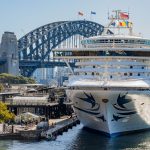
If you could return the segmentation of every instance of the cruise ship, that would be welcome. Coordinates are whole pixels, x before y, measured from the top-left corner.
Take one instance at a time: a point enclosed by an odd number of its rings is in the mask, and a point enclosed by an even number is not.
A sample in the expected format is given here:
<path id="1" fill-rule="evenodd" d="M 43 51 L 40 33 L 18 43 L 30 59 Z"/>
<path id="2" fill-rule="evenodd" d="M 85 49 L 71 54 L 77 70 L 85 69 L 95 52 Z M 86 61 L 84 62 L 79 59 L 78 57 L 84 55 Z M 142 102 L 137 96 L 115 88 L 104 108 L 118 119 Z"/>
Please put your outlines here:
<path id="1" fill-rule="evenodd" d="M 101 132 L 112 137 L 123 134 L 138 131 L 150 129 L 150 39 L 144 38 L 140 36 L 135 36 L 132 31 L 133 25 L 129 20 L 129 13 L 123 12 L 117 10 L 113 16 L 109 17 L 110 21 L 108 26 L 104 30 L 103 35 L 83 39 L 81 42 L 83 47 L 77 48 L 54 49 L 53 52 L 54 58 L 61 59 L 65 61 L 70 69 L 71 73 L 69 77 L 67 95 L 70 100 L 73 101 L 73 108 L 79 119 L 84 126 Z M 75 60 L 76 68 L 72 69 L 69 65 L 69 60 Z M 108 30 L 114 31 L 114 34 L 109 34 Z"/>

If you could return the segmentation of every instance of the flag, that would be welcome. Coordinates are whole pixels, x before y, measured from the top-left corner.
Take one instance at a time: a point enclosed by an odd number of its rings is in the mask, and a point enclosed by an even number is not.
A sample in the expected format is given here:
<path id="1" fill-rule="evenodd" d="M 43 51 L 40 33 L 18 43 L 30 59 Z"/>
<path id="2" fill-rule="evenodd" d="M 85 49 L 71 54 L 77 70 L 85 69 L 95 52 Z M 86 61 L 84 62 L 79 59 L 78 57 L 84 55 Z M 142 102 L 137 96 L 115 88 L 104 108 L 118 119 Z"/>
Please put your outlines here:
<path id="1" fill-rule="evenodd" d="M 111 23 L 112 26 L 116 26 L 116 23 L 114 22 Z"/>
<path id="2" fill-rule="evenodd" d="M 122 23 L 123 28 L 124 27 L 126 27 L 126 22 L 124 20 Z"/>
<path id="3" fill-rule="evenodd" d="M 132 22 L 128 22 L 128 26 L 130 29 L 133 25 L 133 23 Z"/>
<path id="4" fill-rule="evenodd" d="M 121 12 L 119 13 L 120 19 L 129 19 L 129 15 L 126 13 Z"/>
<path id="5" fill-rule="evenodd" d="M 82 12 L 78 12 L 78 15 L 83 16 L 84 14 Z"/>
<path id="6" fill-rule="evenodd" d="M 96 12 L 91 11 L 91 14 L 96 15 Z"/>
<path id="7" fill-rule="evenodd" d="M 117 27 L 120 25 L 119 21 L 117 20 L 116 19 L 115 23 Z"/>
<path id="8" fill-rule="evenodd" d="M 129 22 L 128 21 L 124 21 L 126 22 L 126 26 L 129 27 Z"/>
<path id="9" fill-rule="evenodd" d="M 127 25 L 125 21 L 121 21 L 123 22 L 119 22 L 119 26 L 123 27 L 127 27 Z"/>
<path id="10" fill-rule="evenodd" d="M 119 21 L 119 26 L 123 26 L 121 21 L 120 23 Z"/>

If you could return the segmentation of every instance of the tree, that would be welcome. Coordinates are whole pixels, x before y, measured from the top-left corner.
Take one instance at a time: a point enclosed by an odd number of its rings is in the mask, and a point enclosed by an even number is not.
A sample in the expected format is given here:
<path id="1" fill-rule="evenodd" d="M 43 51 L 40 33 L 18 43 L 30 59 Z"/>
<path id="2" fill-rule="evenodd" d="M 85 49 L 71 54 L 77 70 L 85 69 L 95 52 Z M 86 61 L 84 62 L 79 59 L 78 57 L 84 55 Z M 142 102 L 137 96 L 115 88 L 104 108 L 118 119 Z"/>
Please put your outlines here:
<path id="1" fill-rule="evenodd" d="M 0 93 L 3 89 L 4 88 L 2 84 L 0 84 Z"/>
<path id="2" fill-rule="evenodd" d="M 8 108 L 7 110 L 7 105 L 5 103 L 1 102 L 0 103 L 0 123 L 5 122 L 7 122 L 11 120 L 14 120 L 14 116 L 15 117 L 13 113 L 9 112 Z"/>
<path id="3" fill-rule="evenodd" d="M 14 76 L 10 74 L 9 74 L 4 73 L 0 74 L 0 83 L 6 84 L 4 83 L 13 84 L 32 84 L 36 83 L 34 79 L 26 77 L 20 76 Z"/>

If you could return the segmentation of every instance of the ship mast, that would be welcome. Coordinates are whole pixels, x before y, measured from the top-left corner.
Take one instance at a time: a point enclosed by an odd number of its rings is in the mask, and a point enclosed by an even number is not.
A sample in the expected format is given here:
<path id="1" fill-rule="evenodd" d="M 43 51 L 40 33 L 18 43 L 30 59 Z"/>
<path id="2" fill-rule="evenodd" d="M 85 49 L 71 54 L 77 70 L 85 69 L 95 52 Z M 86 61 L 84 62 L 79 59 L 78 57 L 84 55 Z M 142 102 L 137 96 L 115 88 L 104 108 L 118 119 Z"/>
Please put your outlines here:
<path id="1" fill-rule="evenodd" d="M 110 16 L 108 11 L 108 18 L 110 21 L 106 27 L 104 27 L 104 30 L 102 34 L 105 35 L 107 35 L 109 29 L 114 28 L 112 29 L 117 29 L 118 31 L 118 33 L 120 33 L 120 29 L 122 28 L 124 29 L 128 29 L 129 31 L 129 35 L 133 35 L 132 28 L 132 24 L 133 23 L 129 22 L 129 12 L 124 12 L 120 10 L 113 10 L 112 13 L 114 13 Z"/>

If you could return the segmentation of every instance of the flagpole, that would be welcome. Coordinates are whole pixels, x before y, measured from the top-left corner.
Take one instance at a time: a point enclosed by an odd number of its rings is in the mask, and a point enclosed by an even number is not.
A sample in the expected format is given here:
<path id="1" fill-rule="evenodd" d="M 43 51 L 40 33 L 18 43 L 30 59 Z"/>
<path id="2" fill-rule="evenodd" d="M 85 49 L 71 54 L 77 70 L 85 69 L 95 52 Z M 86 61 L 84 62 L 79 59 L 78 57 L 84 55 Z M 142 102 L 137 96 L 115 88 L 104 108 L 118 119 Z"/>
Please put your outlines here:
<path id="1" fill-rule="evenodd" d="M 91 16 L 96 15 L 96 12 L 92 12 L 91 10 L 90 16 L 90 20 L 93 21 L 93 17 Z"/>
<path id="2" fill-rule="evenodd" d="M 92 14 L 90 12 L 90 21 L 92 21 Z"/>
<path id="3" fill-rule="evenodd" d="M 82 12 L 78 12 L 78 17 L 77 15 L 79 21 L 79 16 L 83 16 L 84 14 Z"/>

